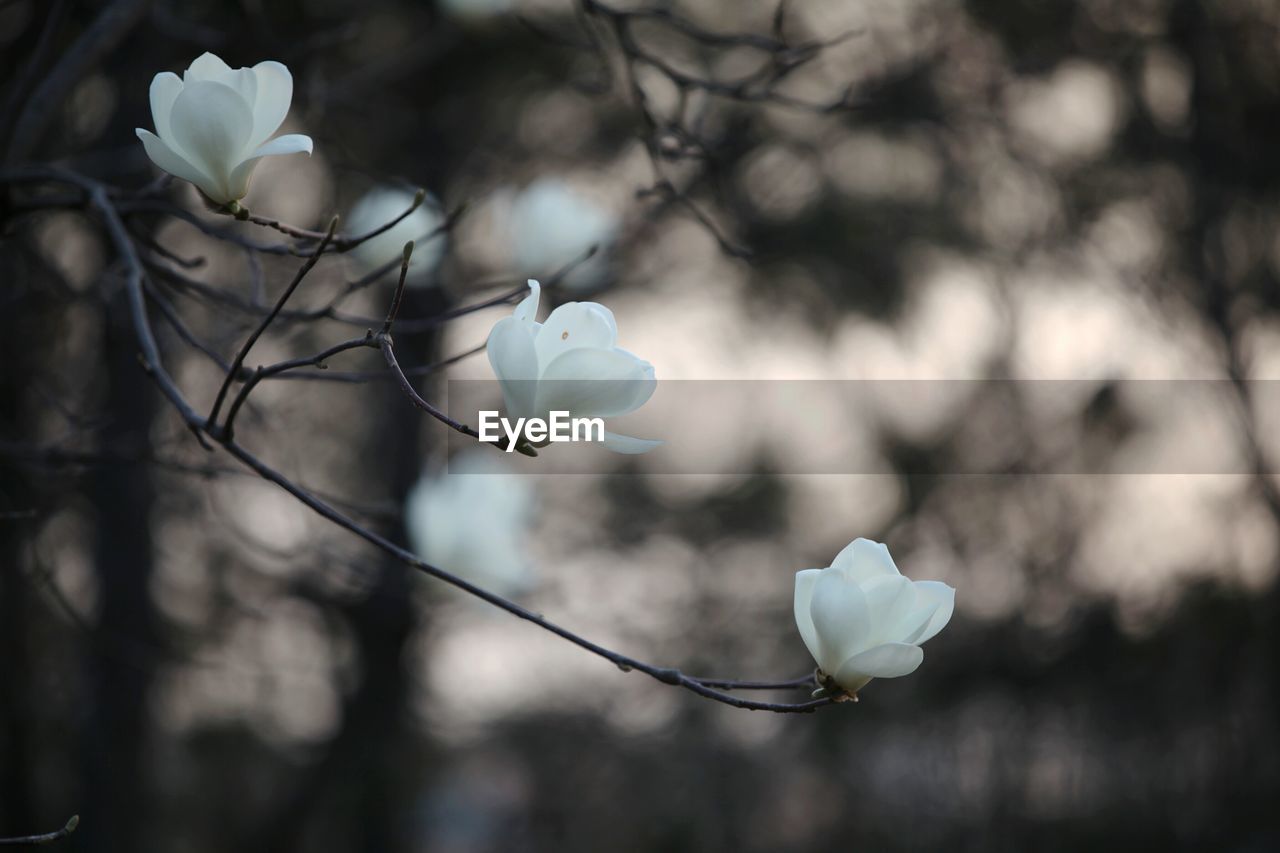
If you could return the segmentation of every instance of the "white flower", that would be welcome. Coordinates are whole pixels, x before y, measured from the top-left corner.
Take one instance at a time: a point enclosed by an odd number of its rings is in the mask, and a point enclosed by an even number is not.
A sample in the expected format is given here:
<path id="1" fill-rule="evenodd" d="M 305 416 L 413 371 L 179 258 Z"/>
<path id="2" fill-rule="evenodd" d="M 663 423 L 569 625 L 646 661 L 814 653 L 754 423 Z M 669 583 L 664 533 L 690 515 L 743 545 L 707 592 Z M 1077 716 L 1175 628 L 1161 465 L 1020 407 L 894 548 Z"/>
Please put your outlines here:
<path id="1" fill-rule="evenodd" d="M 794 606 L 795 619 L 803 640 L 824 676 L 849 693 L 855 693 L 873 678 L 890 678 L 910 674 L 921 664 L 924 655 L 920 645 L 938 633 L 948 622 L 953 614 L 955 590 L 944 583 L 931 581 L 912 582 L 900 574 L 885 545 L 861 538 L 844 548 L 828 568 L 804 570 L 796 574 Z"/>
<path id="2" fill-rule="evenodd" d="M 615 215 L 593 203 L 560 178 L 543 178 L 534 182 L 516 196 L 512 203 L 510 224 L 513 256 L 519 273 L 526 275 L 549 273 L 577 259 L 593 246 L 598 246 L 596 254 L 573 269 L 562 281 L 569 289 L 587 289 L 600 284 L 607 271 L 606 251 L 617 233 L 618 223 Z"/>
<path id="3" fill-rule="evenodd" d="M 149 90 L 155 133 L 139 128 L 135 130 L 151 160 L 164 171 L 195 184 L 213 203 L 224 204 L 239 200 L 246 194 L 252 173 L 261 157 L 312 151 L 312 139 L 302 134 L 290 134 L 270 139 L 285 119 L 292 99 L 293 83 L 289 70 L 280 62 L 264 61 L 251 68 L 232 69 L 216 56 L 206 52 L 194 61 L 181 78 L 168 71 L 156 75 Z"/>
<path id="4" fill-rule="evenodd" d="M 412 286 L 423 286 L 430 283 L 431 274 L 439 263 L 445 250 L 446 238 L 444 232 L 434 233 L 444 222 L 444 217 L 430 196 L 414 211 L 387 231 L 357 245 L 351 252 L 358 263 L 371 271 L 401 258 L 404 245 L 412 240 L 415 244 L 406 281 Z M 413 203 L 414 193 L 399 189 L 384 187 L 372 190 L 363 196 L 352 209 L 347 219 L 347 231 L 356 235 L 370 232 L 401 216 Z"/>
<path id="5" fill-rule="evenodd" d="M 569 302 L 556 308 L 542 325 L 535 321 L 540 295 L 540 283 L 530 279 L 531 294 L 518 304 L 512 316 L 499 320 L 490 333 L 487 344 L 488 357 L 503 390 L 508 418 L 548 418 L 551 411 L 569 412 L 571 417 L 606 418 L 633 412 L 647 401 L 657 387 L 653 365 L 616 346 L 617 327 L 611 310 L 596 303 Z M 604 445 L 619 453 L 644 453 L 663 443 L 604 432 Z"/>
<path id="6" fill-rule="evenodd" d="M 504 596 L 525 591 L 532 586 L 533 568 L 526 554 L 525 538 L 529 528 L 533 496 L 531 484 L 523 477 L 507 473 L 490 448 L 462 452 L 450 461 L 448 472 L 423 476 L 408 493 L 405 509 L 406 530 L 413 550 L 425 561 Z"/>

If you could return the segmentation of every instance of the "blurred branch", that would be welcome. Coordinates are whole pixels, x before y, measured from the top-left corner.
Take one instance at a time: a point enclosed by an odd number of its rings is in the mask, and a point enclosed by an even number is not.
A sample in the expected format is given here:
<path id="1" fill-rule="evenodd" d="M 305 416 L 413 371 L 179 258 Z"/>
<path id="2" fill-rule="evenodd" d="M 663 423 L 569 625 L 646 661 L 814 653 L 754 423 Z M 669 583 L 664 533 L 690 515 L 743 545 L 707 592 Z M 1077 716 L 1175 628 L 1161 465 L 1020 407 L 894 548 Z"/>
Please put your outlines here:
<path id="1" fill-rule="evenodd" d="M 15 122 L 7 153 L 7 162 L 14 163 L 24 160 L 42 140 L 73 87 L 109 53 L 114 50 L 141 19 L 151 0 L 117 0 L 105 8 L 91 26 L 63 53 L 60 61 L 26 100 L 26 105 Z"/>
<path id="2" fill-rule="evenodd" d="M 73 815 L 60 830 L 43 834 L 19 837 L 0 838 L 0 845 L 39 845 L 57 841 L 70 835 L 77 828 L 80 819 L 78 815 Z"/>
<path id="3" fill-rule="evenodd" d="M 661 208 L 673 206 L 685 211 L 713 237 L 725 255 L 748 259 L 752 252 L 731 237 L 690 193 L 700 183 L 718 147 L 717 141 L 707 138 L 700 129 L 706 110 L 695 119 L 687 116 L 691 92 L 700 92 L 712 98 L 739 105 L 772 105 L 825 115 L 853 108 L 852 87 L 846 87 L 839 96 L 827 102 L 811 101 L 792 95 L 780 88 L 793 73 L 817 59 L 824 51 L 861 33 L 854 29 L 827 39 L 815 39 L 793 43 L 785 37 L 786 0 L 780 0 L 773 17 L 771 34 L 747 33 L 723 33 L 709 30 L 666 7 L 617 8 L 597 0 L 578 0 L 576 12 L 587 43 L 547 34 L 540 28 L 529 25 L 534 31 L 558 43 L 596 53 L 607 79 L 613 76 L 611 54 L 620 57 L 624 88 L 644 130 L 641 135 L 654 177 L 652 185 L 637 192 L 638 197 L 658 199 Z M 728 81 L 679 69 L 674 61 L 646 43 L 636 31 L 637 24 L 657 24 L 698 45 L 707 55 L 705 65 L 712 66 L 731 51 L 752 50 L 761 54 L 761 63 L 753 70 Z M 676 92 L 677 108 L 669 119 L 658 115 L 641 81 L 639 69 L 649 69 L 667 80 Z M 663 164 L 676 161 L 697 161 L 702 167 L 679 182 Z"/>
<path id="4" fill-rule="evenodd" d="M 32 84 L 37 77 L 47 58 L 55 35 L 61 26 L 69 5 L 68 0 L 55 0 L 49 6 L 44 25 L 29 56 L 20 73 L 11 81 L 8 95 L 0 115 L 0 127 L 12 132 L 14 115 L 23 103 Z"/>

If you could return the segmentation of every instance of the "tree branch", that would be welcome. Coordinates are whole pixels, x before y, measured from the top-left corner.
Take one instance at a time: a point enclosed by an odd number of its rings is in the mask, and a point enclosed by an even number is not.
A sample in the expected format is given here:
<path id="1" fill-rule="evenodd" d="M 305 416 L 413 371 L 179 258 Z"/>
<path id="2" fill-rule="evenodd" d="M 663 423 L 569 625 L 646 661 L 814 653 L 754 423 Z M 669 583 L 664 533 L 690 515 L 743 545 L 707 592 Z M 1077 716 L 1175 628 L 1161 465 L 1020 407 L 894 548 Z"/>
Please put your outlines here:
<path id="1" fill-rule="evenodd" d="M 61 829 L 49 833 L 19 837 L 0 838 L 0 845 L 40 845 L 57 841 L 70 835 L 78 826 L 80 819 L 78 815 L 73 815 Z"/>
<path id="2" fill-rule="evenodd" d="M 339 218 L 336 216 L 331 220 L 327 236 L 321 242 L 316 252 L 308 257 L 278 300 L 273 308 L 244 343 L 233 360 L 231 368 L 225 376 L 205 425 L 206 432 L 217 433 L 217 420 L 220 410 L 230 386 L 237 377 L 247 355 L 254 344 L 271 324 L 304 278 L 316 264 L 328 242 L 332 237 Z M 230 430 L 232 425 L 228 423 L 223 429 Z"/>

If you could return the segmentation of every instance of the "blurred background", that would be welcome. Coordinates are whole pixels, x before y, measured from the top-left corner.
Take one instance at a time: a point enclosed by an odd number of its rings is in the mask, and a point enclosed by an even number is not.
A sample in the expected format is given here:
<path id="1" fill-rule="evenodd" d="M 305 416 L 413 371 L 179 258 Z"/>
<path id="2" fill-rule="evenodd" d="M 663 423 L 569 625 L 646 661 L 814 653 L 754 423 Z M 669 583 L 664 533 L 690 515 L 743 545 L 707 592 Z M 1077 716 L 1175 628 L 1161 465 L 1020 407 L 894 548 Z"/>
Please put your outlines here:
<path id="1" fill-rule="evenodd" d="M 1268 0 L 793 0 L 705 0 L 608 6 L 559 0 L 114 2 L 0 1 L 0 628 L 0 837 L 53 830 L 77 812 L 81 829 L 52 849 L 96 851 L 375 851 L 1280 850 L 1280 483 L 1273 475 L 1278 416 L 1255 392 L 1280 376 L 1280 9 Z M 142 260 L 164 362 L 198 411 L 207 411 L 231 357 L 299 262 L 243 246 L 281 235 L 207 212 L 189 184 L 159 182 L 133 131 L 152 127 L 147 90 L 156 72 L 180 71 L 207 50 L 237 67 L 275 58 L 293 70 L 296 96 L 284 130 L 312 135 L 316 153 L 265 161 L 245 202 L 254 212 L 318 229 L 336 212 L 357 231 L 398 216 L 419 186 L 432 197 L 388 239 L 317 265 L 283 319 L 255 346 L 249 365 L 313 354 L 378 322 L 395 281 L 377 272 L 421 236 L 396 342 L 422 394 L 438 400 L 450 379 L 491 379 L 484 353 L 434 366 L 478 347 L 528 275 L 552 281 L 542 305 L 589 298 L 614 310 L 623 345 L 669 380 L 839 380 L 859 389 L 853 403 L 806 409 L 791 422 L 849 440 L 859 456 L 839 473 L 817 474 L 779 410 L 708 411 L 707 429 L 670 450 L 710 464 L 680 474 L 681 456 L 611 457 L 585 474 L 544 474 L 494 453 L 445 475 L 446 431 L 407 403 L 374 351 L 335 356 L 324 380 L 264 381 L 236 424 L 241 442 L 363 523 L 613 649 L 700 675 L 789 679 L 813 668 L 792 622 L 793 572 L 825 565 L 857 535 L 886 541 L 905 575 L 954 585 L 958 610 L 913 677 L 872 682 L 858 702 L 793 716 L 734 710 L 615 667 L 391 561 L 218 452 L 203 451 L 139 366 L 117 250 L 78 189 L 29 180 L 31 163 L 76 173 L 111 187 Z M 1214 395 L 1172 413 L 1145 410 L 1136 380 L 1213 379 Z M 498 295 L 506 301 L 445 324 L 430 318 Z M 867 380 L 953 380 L 921 395 Z M 1063 466 L 1061 447 L 1092 453 L 1088 466 Z M 1075 380 L 1046 398 L 1039 383 L 988 380 Z M 1226 461 L 1176 463 L 1192 450 Z"/>

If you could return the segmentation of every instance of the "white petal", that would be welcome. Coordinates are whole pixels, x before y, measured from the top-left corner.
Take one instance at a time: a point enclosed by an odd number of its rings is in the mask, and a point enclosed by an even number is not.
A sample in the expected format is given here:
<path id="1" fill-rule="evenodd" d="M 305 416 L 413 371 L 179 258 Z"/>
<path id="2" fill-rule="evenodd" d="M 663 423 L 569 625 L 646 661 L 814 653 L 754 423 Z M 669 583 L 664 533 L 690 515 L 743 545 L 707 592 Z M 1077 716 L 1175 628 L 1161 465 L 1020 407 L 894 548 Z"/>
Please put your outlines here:
<path id="1" fill-rule="evenodd" d="M 923 650 L 918 646 L 902 643 L 886 643 L 861 652 L 849 658 L 840 664 L 834 676 L 838 684 L 850 690 L 856 690 L 870 678 L 888 678 L 904 676 L 915 671 L 923 661 Z"/>
<path id="2" fill-rule="evenodd" d="M 534 413 L 534 404 L 537 387 L 536 377 L 537 365 L 533 337 L 527 325 L 512 317 L 506 317 L 495 324 L 487 340 L 487 354 L 492 368 L 503 390 L 508 418 L 527 417 Z"/>
<path id="3" fill-rule="evenodd" d="M 908 632 L 906 621 L 917 605 L 914 585 L 909 579 L 899 576 L 880 576 L 860 584 L 860 588 L 865 597 L 870 616 L 870 628 L 868 639 L 871 644 L 902 641 Z"/>
<path id="4" fill-rule="evenodd" d="M 233 69 L 223 78 L 211 82 L 221 82 L 239 94 L 252 116 L 254 104 L 257 100 L 258 80 L 252 69 L 248 68 Z M 246 147 L 254 147 L 247 143 Z"/>
<path id="5" fill-rule="evenodd" d="M 259 159 L 270 156 L 299 153 L 311 154 L 313 145 L 310 137 L 302 134 L 288 134 L 276 138 L 260 146 L 234 168 L 228 180 L 228 187 L 234 198 L 242 198 L 247 192 L 250 179 Z"/>
<path id="6" fill-rule="evenodd" d="M 252 126 L 252 116 L 247 105 L 237 92 L 224 84 L 201 81 L 187 84 L 176 99 L 170 116 L 173 137 L 186 157 L 219 185 L 221 198 L 213 197 L 218 201 L 227 201 L 236 198 L 229 193 L 229 176 L 242 159 Z"/>
<path id="7" fill-rule="evenodd" d="M 845 570 L 854 580 L 861 582 L 880 575 L 896 575 L 900 574 L 890 555 L 886 545 L 863 538 L 858 538 L 843 549 L 833 561 L 832 566 Z"/>
<path id="8" fill-rule="evenodd" d="M 171 72 L 162 72 L 154 77 L 150 87 L 150 103 L 156 135 L 163 139 L 171 138 L 170 121 L 170 116 L 173 104 L 183 87 L 182 80 L 175 74 Z"/>
<path id="9" fill-rule="evenodd" d="M 185 83 L 200 81 L 222 81 L 233 70 L 221 59 L 210 52 L 206 52 L 192 62 L 182 77 Z"/>
<path id="10" fill-rule="evenodd" d="M 661 440 L 649 440 L 613 433 L 606 430 L 603 435 L 604 439 L 603 443 L 606 448 L 617 453 L 635 455 L 646 453 L 666 443 Z"/>
<path id="11" fill-rule="evenodd" d="M 513 317 L 523 323 L 533 323 L 536 318 L 540 300 L 540 282 L 531 279 L 527 282 L 531 292 L 516 307 L 513 313 Z"/>
<path id="12" fill-rule="evenodd" d="M 313 141 L 309 136 L 302 134 L 287 134 L 275 138 L 263 144 L 254 150 L 249 156 L 253 158 L 299 153 L 311 154 L 313 150 Z"/>
<path id="13" fill-rule="evenodd" d="M 831 676 L 842 662 L 865 648 L 870 627 L 870 618 L 867 600 L 857 585 L 847 581 L 840 573 L 828 569 L 822 571 L 813 588 L 810 612 L 817 636 L 819 654 L 815 656 L 819 665 L 825 673 Z"/>
<path id="14" fill-rule="evenodd" d="M 817 569 L 809 569 L 797 572 L 795 579 L 793 610 L 797 628 L 806 647 L 816 662 L 819 652 L 818 637 L 810 611 L 814 588 L 823 570 Z"/>
<path id="15" fill-rule="evenodd" d="M 930 623 L 933 616 L 939 608 L 939 602 L 932 600 L 922 600 L 917 589 L 915 605 L 910 613 L 905 617 L 896 630 L 891 633 L 902 642 L 913 644 L 921 644 L 920 638 Z"/>
<path id="16" fill-rule="evenodd" d="M 914 582 L 918 603 L 926 601 L 936 605 L 930 617 L 916 637 L 909 641 L 917 644 L 922 644 L 934 636 L 947 625 L 954 612 L 955 589 L 946 584 L 935 581 Z"/>
<path id="17" fill-rule="evenodd" d="M 585 417 L 613 417 L 634 411 L 651 397 L 656 387 L 656 379 L 651 365 L 622 350 L 582 348 L 563 353 L 541 371 L 537 391 L 536 406 L 539 413 L 559 410 Z"/>
<path id="18" fill-rule="evenodd" d="M 604 349 L 613 348 L 616 342 L 617 331 L 615 319 L 609 309 L 596 303 L 569 302 L 556 308 L 542 325 L 535 340 L 539 363 L 544 369 L 563 353 L 573 349 L 586 347 Z"/>
<path id="19" fill-rule="evenodd" d="M 249 69 L 256 77 L 256 100 L 252 102 L 254 123 L 250 144 L 256 146 L 270 138 L 281 126 L 290 108 L 293 91 L 292 77 L 287 67 L 277 61 L 263 61 Z"/>
<path id="20" fill-rule="evenodd" d="M 230 199 L 218 198 L 219 185 L 204 174 L 198 166 L 189 162 L 173 150 L 161 139 L 149 131 L 138 128 L 135 133 L 143 143 L 148 157 L 161 169 L 178 178 L 191 182 L 216 201 L 223 202 Z"/>

